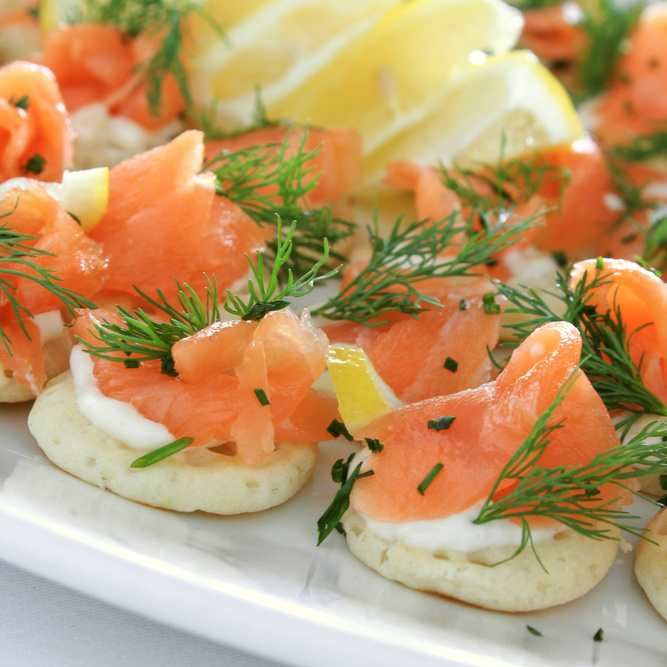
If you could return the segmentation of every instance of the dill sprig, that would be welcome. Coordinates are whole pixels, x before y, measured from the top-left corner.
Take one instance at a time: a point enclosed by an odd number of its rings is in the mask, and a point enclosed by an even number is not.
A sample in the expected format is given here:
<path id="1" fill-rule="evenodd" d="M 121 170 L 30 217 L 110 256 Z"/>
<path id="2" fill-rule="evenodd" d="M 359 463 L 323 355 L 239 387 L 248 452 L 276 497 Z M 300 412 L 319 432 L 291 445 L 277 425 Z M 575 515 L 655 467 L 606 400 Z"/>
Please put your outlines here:
<path id="1" fill-rule="evenodd" d="M 629 352 L 632 338 L 638 330 L 628 331 L 620 307 L 614 298 L 611 308 L 605 312 L 598 312 L 592 302 L 596 290 L 612 283 L 603 270 L 596 270 L 594 277 L 585 273 L 578 283 L 571 287 L 566 277 L 568 272 L 556 274 L 555 291 L 542 292 L 549 297 L 548 301 L 534 289 L 523 285 L 515 286 L 495 281 L 496 288 L 509 302 L 504 312 L 523 315 L 521 319 L 505 326 L 511 329 L 518 341 L 505 344 L 511 347 L 517 346 L 535 329 L 549 322 L 566 321 L 576 326 L 582 336 L 582 368 L 601 397 L 608 410 L 625 410 L 635 414 L 648 413 L 667 416 L 667 406 L 654 394 L 646 388 L 641 377 L 641 364 L 634 363 Z M 561 305 L 560 309 L 550 305 L 554 299 Z"/>
<path id="2" fill-rule="evenodd" d="M 523 11 L 534 9 L 541 9 L 562 3 L 562 0 L 508 0 L 508 4 L 509 4 Z"/>
<path id="3" fill-rule="evenodd" d="M 610 151 L 617 157 L 625 161 L 634 162 L 642 162 L 657 158 L 667 158 L 667 129 L 663 129 L 652 133 L 641 136 L 634 137 L 629 144 L 614 146 Z"/>
<path id="4" fill-rule="evenodd" d="M 38 248 L 33 245 L 41 236 L 22 233 L 10 225 L 10 217 L 15 209 L 0 215 L 0 278 L 0 296 L 11 308 L 24 334 L 30 340 L 30 336 L 25 326 L 25 318 L 32 319 L 33 315 L 27 305 L 20 303 L 16 295 L 16 287 L 14 283 L 17 279 L 27 279 L 39 285 L 57 297 L 71 315 L 76 307 L 96 308 L 94 304 L 76 292 L 62 285 L 56 271 L 39 265 L 36 260 L 42 257 L 54 256 L 53 253 Z M 11 354 L 11 340 L 3 329 L 0 321 L 0 341 Z"/>
<path id="5" fill-rule="evenodd" d="M 151 113 L 158 117 L 162 103 L 162 83 L 165 75 L 169 73 L 174 75 L 188 110 L 192 110 L 193 102 L 188 84 L 185 67 L 188 37 L 186 27 L 186 20 L 195 13 L 202 16 L 222 35 L 222 30 L 205 9 L 202 0 L 84 0 L 67 18 L 71 23 L 88 22 L 97 22 L 111 25 L 133 38 L 143 33 L 149 36 L 160 36 L 160 46 L 154 55 L 139 68 L 147 87 L 147 98 Z"/>
<path id="6" fill-rule="evenodd" d="M 404 226 L 402 218 L 397 219 L 386 239 L 380 236 L 377 215 L 373 220 L 373 227 L 369 227 L 371 257 L 364 269 L 350 281 L 346 288 L 312 313 L 334 320 L 347 320 L 375 327 L 389 322 L 381 318 L 394 310 L 416 316 L 422 311 L 442 306 L 436 296 L 421 293 L 418 288 L 419 283 L 434 278 L 460 277 L 478 275 L 480 266 L 489 263 L 497 253 L 513 244 L 532 223 L 532 218 L 517 222 L 493 221 L 495 216 L 487 211 L 477 211 L 484 227 L 479 232 L 472 232 L 470 221 L 461 220 L 459 212 L 455 212 L 435 225 L 416 220 Z M 455 254 L 443 256 L 443 251 L 459 242 L 462 234 L 465 239 L 457 248 Z"/>
<path id="7" fill-rule="evenodd" d="M 520 544 L 509 558 L 513 558 L 530 545 L 535 553 L 529 517 L 540 517 L 552 519 L 584 536 L 594 539 L 616 539 L 615 528 L 639 536 L 642 531 L 625 522 L 636 517 L 619 508 L 619 498 L 605 498 L 600 489 L 604 485 L 613 485 L 619 488 L 619 495 L 630 490 L 626 483 L 629 479 L 664 471 L 667 464 L 667 425 L 656 421 L 646 425 L 638 434 L 624 444 L 597 454 L 590 462 L 581 465 L 544 467 L 538 463 L 552 440 L 554 432 L 567 426 L 567 418 L 554 423 L 552 419 L 554 410 L 560 405 L 577 377 L 575 371 L 559 390 L 553 402 L 538 419 L 528 436 L 503 469 L 473 523 L 481 524 L 500 519 L 512 519 L 521 521 L 522 535 Z M 500 488 L 511 488 L 501 498 L 493 499 Z"/>
<path id="8" fill-rule="evenodd" d="M 238 204 L 259 225 L 275 225 L 278 218 L 296 222 L 295 234 L 291 240 L 293 246 L 289 260 L 279 278 L 284 279 L 288 268 L 298 275 L 307 272 L 321 253 L 322 238 L 327 238 L 332 247 L 350 236 L 357 225 L 349 221 L 333 217 L 330 208 L 312 209 L 304 198 L 316 185 L 318 177 L 305 181 L 312 168 L 309 163 L 320 151 L 319 147 L 309 152 L 305 148 L 307 130 L 301 138 L 297 151 L 289 145 L 289 133 L 282 143 L 268 144 L 250 147 L 231 152 L 223 151 L 204 167 L 216 175 L 216 191 Z M 278 236 L 268 243 L 269 257 L 277 258 L 278 246 L 282 241 Z M 332 248 L 329 253 L 333 259 L 343 262 L 347 259 Z"/>
<path id="9" fill-rule="evenodd" d="M 287 299 L 299 298 L 310 293 L 316 283 L 330 278 L 338 272 L 338 267 L 324 273 L 320 273 L 329 258 L 329 246 L 326 238 L 320 241 L 323 246 L 320 259 L 295 281 L 292 269 L 286 267 L 294 247 L 292 240 L 298 223 L 293 222 L 286 234 L 283 235 L 281 222 L 278 218 L 276 255 L 268 279 L 265 275 L 265 266 L 262 253 L 258 253 L 256 266 L 246 254 L 252 273 L 252 279 L 248 281 L 249 298 L 245 300 L 228 292 L 228 300 L 225 304 L 226 310 L 242 319 L 251 320 L 259 320 L 268 312 L 286 307 L 290 303 Z M 278 277 L 285 271 L 287 278 L 283 283 Z"/>
<path id="10" fill-rule="evenodd" d="M 478 163 L 472 168 L 453 167 L 449 169 L 440 163 L 439 174 L 445 187 L 456 194 L 464 206 L 470 206 L 489 211 L 497 209 L 500 215 L 507 215 L 512 205 L 520 201 L 525 202 L 534 196 L 544 187 L 551 184 L 555 185 L 561 195 L 571 176 L 566 169 L 546 162 L 543 156 L 538 153 L 528 158 L 523 157 L 506 160 L 504 156 L 505 152 L 505 137 L 503 136 L 498 161 L 494 164 L 483 162 Z M 490 195 L 481 195 L 479 185 L 486 185 L 492 191 Z"/>
<path id="11" fill-rule="evenodd" d="M 137 293 L 162 315 L 159 322 L 141 308 L 131 311 L 119 306 L 117 312 L 123 323 L 103 322 L 90 331 L 99 344 L 79 338 L 90 355 L 103 359 L 122 362 L 129 368 L 137 368 L 142 361 L 161 360 L 163 374 L 177 376 L 171 351 L 176 342 L 193 334 L 220 320 L 216 282 L 207 278 L 206 295 L 203 300 L 192 287 L 177 280 L 177 305 L 170 303 L 161 291 L 157 290 L 157 298 L 151 297 L 135 286 Z M 320 267 L 328 260 L 328 246 L 325 238 L 323 255 L 307 273 L 295 280 L 289 271 L 286 286 L 279 292 L 277 274 L 288 260 L 292 248 L 291 239 L 294 229 L 294 223 L 279 246 L 277 259 L 270 276 L 266 280 L 262 255 L 258 252 L 256 267 L 248 257 L 254 281 L 249 280 L 248 287 L 250 295 L 247 302 L 228 291 L 228 302 L 224 303 L 227 311 L 243 319 L 258 320 L 270 311 L 282 309 L 291 303 L 287 299 L 299 298 L 309 293 L 316 282 L 329 278 L 337 269 L 332 270 L 323 275 L 318 275 Z"/>
<path id="12" fill-rule="evenodd" d="M 624 42 L 636 25 L 644 6 L 643 2 L 619 3 L 614 0 L 598 0 L 593 8 L 584 8 L 585 18 L 582 25 L 590 40 L 579 63 L 578 76 L 583 90 L 579 93 L 580 99 L 587 99 L 604 91 L 615 72 L 621 55 Z"/>
<path id="13" fill-rule="evenodd" d="M 96 326 L 91 335 L 101 343 L 97 345 L 80 338 L 90 356 L 112 361 L 121 361 L 129 368 L 138 367 L 139 362 L 158 359 L 162 361 L 162 370 L 164 374 L 175 376 L 174 363 L 171 351 L 174 344 L 180 340 L 194 334 L 220 319 L 215 281 L 208 280 L 204 302 L 188 283 L 176 282 L 178 289 L 177 298 L 178 306 L 171 305 L 159 289 L 156 298 L 152 298 L 135 286 L 137 293 L 154 307 L 156 311 L 166 316 L 166 321 L 155 321 L 154 316 L 149 316 L 142 308 L 130 311 L 120 306 L 117 307 L 117 313 L 123 321 L 122 325 L 106 322 Z"/>
<path id="14" fill-rule="evenodd" d="M 661 272 L 667 269 L 667 206 L 662 206 L 650 212 L 648 217 L 649 225 L 645 233 L 645 244 L 641 255 L 637 260 L 643 265 L 648 268 L 653 267 Z"/>

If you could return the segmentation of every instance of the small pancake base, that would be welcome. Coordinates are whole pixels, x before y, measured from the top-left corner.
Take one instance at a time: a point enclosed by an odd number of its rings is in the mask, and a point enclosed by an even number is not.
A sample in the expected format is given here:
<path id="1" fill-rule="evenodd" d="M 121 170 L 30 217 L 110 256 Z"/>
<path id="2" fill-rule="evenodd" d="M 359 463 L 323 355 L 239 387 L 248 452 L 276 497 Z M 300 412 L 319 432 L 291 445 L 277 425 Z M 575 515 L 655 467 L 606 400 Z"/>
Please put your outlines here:
<path id="1" fill-rule="evenodd" d="M 58 467 L 87 482 L 143 504 L 183 512 L 201 511 L 226 515 L 259 511 L 281 504 L 293 496 L 309 479 L 317 457 L 317 443 L 278 442 L 276 451 L 265 460 L 253 466 L 246 465 L 240 457 L 220 454 L 204 448 L 189 448 L 147 468 L 135 469 L 129 465 L 145 452 L 130 448 L 93 425 L 78 409 L 71 372 L 67 371 L 50 382 L 44 392 L 36 399 L 28 419 L 29 429 L 48 458 Z"/>
<path id="2" fill-rule="evenodd" d="M 652 540 L 655 544 L 643 539 L 639 541 L 635 563 L 635 575 L 640 585 L 645 592 L 649 600 L 659 614 L 667 621 L 667 510 L 662 510 L 649 521 L 644 530 L 644 536 Z"/>
<path id="3" fill-rule="evenodd" d="M 399 582 L 411 588 L 450 597 L 484 608 L 509 612 L 523 612 L 547 608 L 566 603 L 583 595 L 595 586 L 605 575 L 615 560 L 619 540 L 591 540 L 572 531 L 565 532 L 550 542 L 537 544 L 537 550 L 546 571 L 542 568 L 529 546 L 516 557 L 502 564 L 493 565 L 511 556 L 517 548 L 511 546 L 486 549 L 468 553 L 453 551 L 431 551 L 409 545 L 401 541 L 393 543 L 385 541 L 370 530 L 362 517 L 350 508 L 342 519 L 348 543 L 353 554 L 369 567 L 388 579 Z"/>
<path id="4" fill-rule="evenodd" d="M 68 332 L 59 337 L 44 344 L 46 378 L 53 378 L 62 373 L 69 367 L 69 356 L 71 348 L 71 342 Z M 36 397 L 27 386 L 17 380 L 12 373 L 4 364 L 0 363 L 0 403 L 16 403 L 32 400 Z"/>

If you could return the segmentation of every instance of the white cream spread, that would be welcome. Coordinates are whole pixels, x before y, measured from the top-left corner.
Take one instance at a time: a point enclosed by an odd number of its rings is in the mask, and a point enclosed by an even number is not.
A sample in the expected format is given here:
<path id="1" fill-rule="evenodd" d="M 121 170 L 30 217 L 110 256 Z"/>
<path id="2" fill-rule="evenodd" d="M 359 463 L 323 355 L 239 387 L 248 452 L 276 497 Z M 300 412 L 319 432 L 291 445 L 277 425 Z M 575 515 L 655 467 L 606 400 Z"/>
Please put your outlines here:
<path id="1" fill-rule="evenodd" d="M 38 328 L 40 333 L 40 338 L 42 345 L 48 341 L 55 340 L 61 337 L 65 331 L 62 316 L 60 310 L 54 310 L 38 314 L 34 316 L 34 321 Z"/>
<path id="2" fill-rule="evenodd" d="M 175 439 L 165 426 L 144 417 L 129 403 L 106 397 L 99 389 L 93 371 L 93 361 L 80 345 L 76 345 L 72 350 L 70 358 L 70 366 L 74 382 L 79 411 L 101 430 L 132 448 L 143 450 L 156 448 L 170 443 Z"/>
<path id="3" fill-rule="evenodd" d="M 358 512 L 370 530 L 378 536 L 388 542 L 401 542 L 431 551 L 456 551 L 465 553 L 490 548 L 506 546 L 520 546 L 522 539 L 522 530 L 520 525 L 508 520 L 497 520 L 482 524 L 474 524 L 473 520 L 478 516 L 481 505 L 476 505 L 460 513 L 441 519 L 397 523 L 378 521 Z M 554 535 L 564 529 L 561 525 L 551 529 L 536 529 L 531 531 L 533 542 L 537 543 L 553 539 Z M 354 469 L 362 460 L 366 460 L 370 454 L 366 449 L 356 455 L 350 465 L 350 470 Z"/>

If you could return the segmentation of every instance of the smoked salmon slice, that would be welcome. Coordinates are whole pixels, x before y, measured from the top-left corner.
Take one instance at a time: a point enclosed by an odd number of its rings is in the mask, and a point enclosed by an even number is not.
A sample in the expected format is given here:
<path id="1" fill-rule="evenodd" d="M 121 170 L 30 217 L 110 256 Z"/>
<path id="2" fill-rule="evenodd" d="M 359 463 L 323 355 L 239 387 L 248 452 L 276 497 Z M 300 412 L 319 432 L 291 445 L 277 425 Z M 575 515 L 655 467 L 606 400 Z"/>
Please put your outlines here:
<path id="1" fill-rule="evenodd" d="M 262 248 L 271 230 L 259 228 L 235 203 L 220 195 L 216 195 L 213 174 L 200 172 L 204 154 L 203 133 L 190 129 L 167 144 L 124 161 L 110 170 L 108 208 L 99 224 L 90 232 L 90 236 L 102 245 L 109 262 L 108 278 L 101 299 L 106 299 L 109 292 L 116 298 L 118 293 L 136 296 L 135 286 L 152 296 L 159 290 L 168 298 L 175 296 L 178 290 L 177 279 L 203 294 L 207 284 L 206 276 L 215 281 L 222 292 L 248 273 L 248 263 L 244 253 L 251 255 Z"/>
<path id="2" fill-rule="evenodd" d="M 309 442 L 331 438 L 326 430 L 336 413 L 331 400 L 317 397 L 310 387 L 325 368 L 329 341 L 322 331 L 313 326 L 306 312 L 299 318 L 290 309 L 268 313 L 258 324 L 236 320 L 224 327 L 225 335 L 219 337 L 220 327 L 217 323 L 177 343 L 174 356 L 180 375 L 174 377 L 161 373 L 161 361 L 143 361 L 138 368 L 126 368 L 123 363 L 94 358 L 94 373 L 100 389 L 106 396 L 131 403 L 144 417 L 165 425 L 175 438 L 193 437 L 193 446 L 234 442 L 239 456 L 249 465 L 259 462 L 274 452 L 276 439 L 286 438 Z M 118 323 L 118 316 L 98 310 L 80 312 L 73 333 L 91 342 L 90 326 L 104 322 Z M 227 356 L 228 362 L 203 378 L 201 371 L 201 358 L 197 347 L 203 345 L 206 354 Z"/>
<path id="3" fill-rule="evenodd" d="M 155 48 L 154 40 L 144 35 L 132 38 L 111 25 L 92 23 L 57 26 L 44 35 L 41 53 L 36 57 L 37 61 L 52 70 L 60 87 L 68 111 L 73 112 L 92 103 L 103 103 L 111 114 L 127 118 L 150 130 L 158 129 L 177 118 L 185 109 L 185 103 L 173 74 L 167 72 L 161 80 L 160 108 L 156 114 L 149 107 L 145 83 L 139 69 L 153 56 Z"/>
<path id="4" fill-rule="evenodd" d="M 644 385 L 663 402 L 667 405 L 667 332 L 664 327 L 667 320 L 667 285 L 652 272 L 629 260 L 604 258 L 604 260 L 585 260 L 574 265 L 569 281 L 574 285 L 585 279 L 588 284 L 596 279 L 598 286 L 593 291 L 589 304 L 600 312 L 609 313 L 614 320 L 618 319 L 617 310 L 625 326 L 628 338 L 630 357 L 639 370 Z"/>
<path id="5" fill-rule="evenodd" d="M 350 499 L 352 508 L 373 519 L 390 522 L 417 521 L 444 518 L 471 508 L 488 497 L 507 462 L 526 438 L 538 419 L 552 403 L 568 378 L 574 373 L 573 384 L 553 414 L 553 423 L 565 418 L 563 427 L 555 430 L 539 464 L 543 466 L 572 466 L 589 462 L 596 455 L 620 444 L 606 408 L 586 377 L 577 367 L 581 351 L 581 337 L 575 327 L 565 322 L 546 324 L 534 332 L 516 349 L 505 368 L 495 381 L 454 395 L 437 397 L 402 407 L 382 417 L 355 434 L 356 439 L 377 438 L 384 448 L 372 454 L 361 470 L 373 470 L 373 475 L 356 480 Z M 422 495 L 417 489 L 437 463 L 444 466 Z M 440 428 L 433 425 L 446 417 L 450 426 Z"/>
<path id="6" fill-rule="evenodd" d="M 497 346 L 501 322 L 501 312 L 487 312 L 484 295 L 494 290 L 486 277 L 465 280 L 435 279 L 420 287 L 421 292 L 438 298 L 443 308 L 434 307 L 420 313 L 418 317 L 398 312 L 389 315 L 390 323 L 372 327 L 346 322 L 323 327 L 333 343 L 348 343 L 363 348 L 376 371 L 402 401 L 411 402 L 475 387 L 492 379 L 494 371 L 488 352 Z M 340 289 L 345 289 L 345 280 Z"/>
<path id="7" fill-rule="evenodd" d="M 25 249 L 15 246 L 17 260 L 26 260 L 29 264 L 5 261 L 0 264 L 0 273 L 5 284 L 0 302 L 0 326 L 11 341 L 9 349 L 0 344 L 0 359 L 7 368 L 13 372 L 15 378 L 30 388 L 33 393 L 39 394 L 46 380 L 45 361 L 38 328 L 30 317 L 51 311 L 65 309 L 62 300 L 44 285 L 37 270 L 47 271 L 60 288 L 71 290 L 81 297 L 87 298 L 99 291 L 105 279 L 106 263 L 99 244 L 87 237 L 75 220 L 47 193 L 38 181 L 27 180 L 23 185 L 8 190 L 0 200 L 0 220 L 8 232 L 23 235 L 21 242 Z M 25 311 L 20 314 L 24 330 L 7 295 L 8 290 Z M 4 270 L 17 271 L 18 275 L 6 274 Z M 41 254 L 28 257 L 33 251 Z"/>
<path id="8" fill-rule="evenodd" d="M 46 68 L 35 64 L 17 61 L 0 68 L 0 182 L 14 177 L 29 176 L 44 181 L 60 181 L 64 170 L 72 165 L 74 132 L 53 74 Z"/>

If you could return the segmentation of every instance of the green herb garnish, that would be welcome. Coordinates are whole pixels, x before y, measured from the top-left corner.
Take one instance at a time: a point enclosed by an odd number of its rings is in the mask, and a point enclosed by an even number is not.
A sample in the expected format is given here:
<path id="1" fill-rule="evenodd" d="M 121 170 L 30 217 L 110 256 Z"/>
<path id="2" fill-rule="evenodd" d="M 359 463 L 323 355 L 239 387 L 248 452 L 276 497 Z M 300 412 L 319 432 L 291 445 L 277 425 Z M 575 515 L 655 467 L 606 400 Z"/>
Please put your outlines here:
<path id="1" fill-rule="evenodd" d="M 278 218 L 276 255 L 267 281 L 265 277 L 265 267 L 262 253 L 257 253 L 257 262 L 255 266 L 246 254 L 253 276 L 248 282 L 249 297 L 246 301 L 228 291 L 228 299 L 224 309 L 244 320 L 259 320 L 268 312 L 284 308 L 290 303 L 287 299 L 299 298 L 310 293 L 317 282 L 325 281 L 337 273 L 338 267 L 321 274 L 320 270 L 329 259 L 329 246 L 326 238 L 319 242 L 323 245 L 323 253 L 320 258 L 308 271 L 295 281 L 292 270 L 288 268 L 282 289 L 279 277 L 290 257 L 293 247 L 292 239 L 298 224 L 294 221 L 285 235 L 283 235 L 281 221 Z"/>
<path id="2" fill-rule="evenodd" d="M 613 0 L 598 0 L 594 10 L 585 10 L 585 19 L 582 26 L 590 39 L 579 65 L 579 79 L 583 89 L 579 98 L 585 99 L 603 92 L 607 87 L 611 78 L 615 72 L 621 56 L 624 42 L 636 25 L 643 8 L 642 2 L 630 3 L 618 3 Z"/>
<path id="3" fill-rule="evenodd" d="M 265 391 L 260 388 L 255 388 L 253 390 L 261 406 L 268 406 L 270 403 Z"/>
<path id="4" fill-rule="evenodd" d="M 597 270 L 594 276 L 584 275 L 576 285 L 570 286 L 565 274 L 557 273 L 555 291 L 546 294 L 559 300 L 562 307 L 554 309 L 536 290 L 525 286 L 512 286 L 496 281 L 496 288 L 509 302 L 505 312 L 509 314 L 517 313 L 523 315 L 522 319 L 508 326 L 519 341 L 523 341 L 532 331 L 549 322 L 567 321 L 579 329 L 582 336 L 582 368 L 609 410 L 625 410 L 635 414 L 650 413 L 658 415 L 667 415 L 667 406 L 656 396 L 645 387 L 640 373 L 641 367 L 633 362 L 630 353 L 630 344 L 635 331 L 628 331 L 621 310 L 614 300 L 612 307 L 608 312 L 598 312 L 592 302 L 596 290 L 610 284 L 610 278 L 603 271 Z M 507 344 L 513 348 L 520 343 Z"/>
<path id="5" fill-rule="evenodd" d="M 541 632 L 532 626 L 530 625 L 526 625 L 526 630 L 527 628 L 528 632 L 536 636 L 541 637 L 543 636 Z"/>
<path id="6" fill-rule="evenodd" d="M 354 439 L 347 429 L 344 423 L 338 421 L 335 418 L 327 428 L 328 433 L 330 433 L 334 439 L 336 439 L 341 436 L 345 437 L 348 441 L 352 442 Z"/>
<path id="7" fill-rule="evenodd" d="M 447 370 L 453 373 L 457 372 L 458 368 L 458 362 L 450 357 L 447 357 L 444 363 L 443 367 Z"/>
<path id="8" fill-rule="evenodd" d="M 10 308 L 27 339 L 31 340 L 23 319 L 34 317 L 28 307 L 17 300 L 15 281 L 19 279 L 26 279 L 39 285 L 57 297 L 71 315 L 76 307 L 96 308 L 94 304 L 74 291 L 61 285 L 61 280 L 54 270 L 42 267 L 38 262 L 39 258 L 52 257 L 53 253 L 38 248 L 33 245 L 41 236 L 21 233 L 14 227 L 10 226 L 10 218 L 16 209 L 0 215 L 0 297 Z M 0 340 L 11 355 L 11 340 L 3 329 L 0 321 Z"/>
<path id="9" fill-rule="evenodd" d="M 576 369 L 559 390 L 552 403 L 537 420 L 528 436 L 508 462 L 497 480 L 473 523 L 481 524 L 500 519 L 519 520 L 523 529 L 521 543 L 509 558 L 515 557 L 529 545 L 536 554 L 528 518 L 537 516 L 553 519 L 567 527 L 591 539 L 617 539 L 613 529 L 620 529 L 637 536 L 642 532 L 625 521 L 637 518 L 617 507 L 618 498 L 605 500 L 599 492 L 602 485 L 615 485 L 625 492 L 628 488 L 626 481 L 632 478 L 658 472 L 665 469 L 667 462 L 667 425 L 655 421 L 647 425 L 634 437 L 624 444 L 596 455 L 589 463 L 575 466 L 542 467 L 538 464 L 556 430 L 566 427 L 566 418 L 554 423 L 552 419 L 554 410 L 560 405 L 577 378 Z M 500 488 L 509 489 L 501 498 L 493 499 Z M 653 439 L 659 440 L 658 444 L 652 444 Z"/>
<path id="10" fill-rule="evenodd" d="M 321 253 L 322 238 L 326 238 L 332 247 L 346 239 L 355 231 L 355 223 L 333 217 L 330 208 L 314 209 L 306 202 L 305 197 L 317 184 L 317 176 L 307 181 L 306 177 L 313 168 L 309 164 L 319 152 L 319 148 L 312 151 L 305 151 L 306 131 L 301 139 L 297 151 L 289 142 L 289 133 L 281 144 L 266 144 L 247 148 L 232 152 L 223 151 L 204 167 L 215 174 L 217 193 L 225 196 L 236 203 L 258 224 L 275 226 L 277 220 L 294 221 L 296 226 L 291 239 L 293 246 L 289 260 L 279 275 L 281 279 L 285 278 L 287 269 L 302 275 L 313 265 Z M 284 241 L 277 232 L 276 240 L 268 243 L 267 257 L 277 259 L 279 244 Z M 330 252 L 332 259 L 343 262 L 347 259 L 333 248 Z"/>
<path id="11" fill-rule="evenodd" d="M 331 532 L 337 527 L 348 508 L 350 501 L 349 497 L 354 483 L 357 479 L 373 475 L 373 471 L 369 470 L 363 473 L 359 473 L 364 462 L 360 462 L 350 474 L 346 475 L 341 487 L 337 492 L 332 502 L 319 519 L 317 523 L 318 529 L 318 547 Z"/>
<path id="12" fill-rule="evenodd" d="M 426 476 L 422 482 L 418 485 L 417 490 L 423 496 L 426 490 L 434 480 L 437 475 L 441 472 L 445 465 L 441 463 L 436 463 L 431 470 Z"/>
<path id="13" fill-rule="evenodd" d="M 46 159 L 42 156 L 40 154 L 36 153 L 27 160 L 26 164 L 21 167 L 22 171 L 26 174 L 32 174 L 39 175 L 43 170 L 46 163 Z"/>
<path id="14" fill-rule="evenodd" d="M 201 16 L 223 37 L 222 30 L 205 9 L 205 4 L 198 0 L 85 0 L 69 13 L 67 21 L 71 23 L 102 23 L 113 26 L 133 39 L 142 33 L 151 36 L 159 36 L 159 47 L 156 53 L 146 62 L 141 65 L 140 72 L 147 88 L 147 98 L 152 115 L 159 116 L 162 104 L 162 83 L 166 74 L 172 74 L 177 82 L 188 111 L 194 107 L 188 84 L 185 66 L 188 36 L 186 32 L 187 19 L 194 14 Z"/>
<path id="15" fill-rule="evenodd" d="M 135 468 L 144 468 L 152 465 L 184 449 L 192 443 L 194 439 L 190 437 L 184 437 L 157 449 L 152 451 L 145 455 L 133 461 L 130 467 Z"/>
<path id="16" fill-rule="evenodd" d="M 434 278 L 477 275 L 480 267 L 498 252 L 514 243 L 525 229 L 532 224 L 532 220 L 509 224 L 500 223 L 487 225 L 482 231 L 472 233 L 470 223 L 461 220 L 457 211 L 435 225 L 417 221 L 404 225 L 401 217 L 397 220 L 387 238 L 380 237 L 376 216 L 372 228 L 368 229 L 372 248 L 370 260 L 361 272 L 352 279 L 346 288 L 312 313 L 334 320 L 348 320 L 370 326 L 378 326 L 390 322 L 382 317 L 396 311 L 417 316 L 421 311 L 442 307 L 437 297 L 419 292 L 419 283 Z M 442 256 L 442 252 L 453 245 L 462 233 L 466 239 L 453 255 Z"/>
<path id="17" fill-rule="evenodd" d="M 441 416 L 441 417 L 434 419 L 429 420 L 427 424 L 428 429 L 438 431 L 445 430 L 449 429 L 456 418 L 456 416 Z"/>

